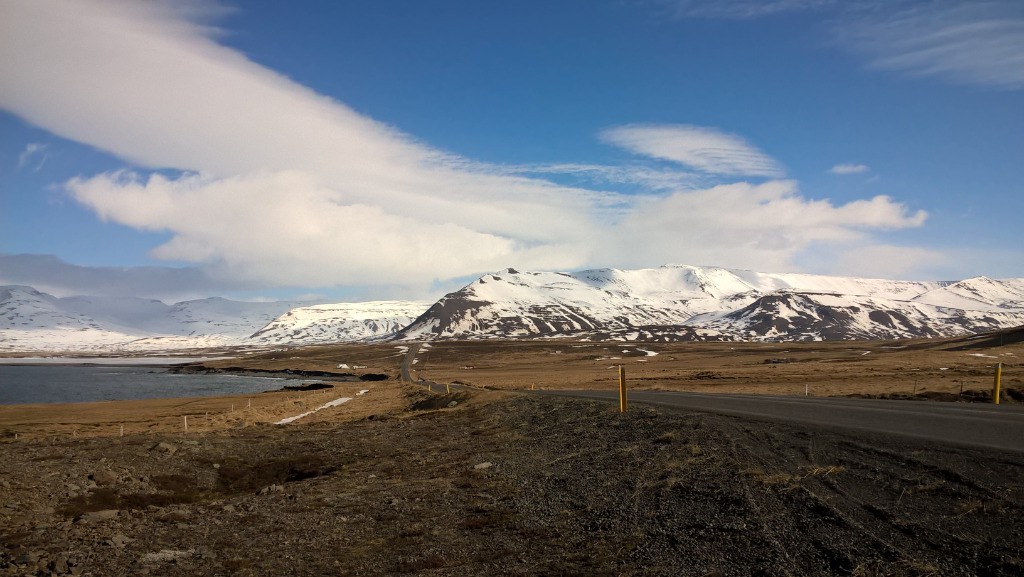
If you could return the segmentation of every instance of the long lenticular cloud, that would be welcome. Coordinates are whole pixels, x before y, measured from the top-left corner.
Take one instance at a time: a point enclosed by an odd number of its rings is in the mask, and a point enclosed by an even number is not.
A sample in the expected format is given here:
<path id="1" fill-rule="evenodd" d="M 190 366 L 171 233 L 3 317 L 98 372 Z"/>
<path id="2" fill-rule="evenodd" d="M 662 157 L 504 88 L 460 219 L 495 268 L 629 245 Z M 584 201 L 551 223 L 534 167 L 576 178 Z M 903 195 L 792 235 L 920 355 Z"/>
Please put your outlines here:
<path id="1" fill-rule="evenodd" d="M 138 229 L 170 232 L 171 239 L 151 252 L 156 258 L 202 264 L 210 273 L 265 286 L 325 286 L 432 282 L 510 266 L 560 270 L 588 265 L 639 266 L 693 260 L 740 267 L 769 262 L 792 268 L 794 258 L 813 243 L 863 240 L 868 230 L 919 226 L 925 218 L 882 196 L 871 200 L 871 211 L 804 199 L 789 182 L 783 194 L 767 194 L 764 187 L 746 186 L 729 191 L 673 188 L 678 175 L 648 172 L 649 193 L 634 195 L 558 185 L 442 153 L 256 63 L 215 41 L 214 30 L 197 19 L 216 11 L 216 4 L 79 0 L 10 0 L 0 6 L 0 106 L 58 135 L 103 149 L 140 167 L 186 170 L 177 179 L 138 170 L 79 177 L 66 184 L 71 195 L 101 218 Z M 710 127 L 641 125 L 611 129 L 604 137 L 648 158 L 686 164 L 708 175 L 775 177 L 783 174 L 778 162 L 739 138 Z M 653 239 L 669 238 L 682 222 L 694 238 L 720 236 L 716 243 L 654 244 Z M 780 218 L 738 226 L 734 215 L 766 211 Z M 807 210 L 821 216 L 809 221 L 798 217 Z M 649 215 L 646 227 L 636 225 L 641 215 Z"/>

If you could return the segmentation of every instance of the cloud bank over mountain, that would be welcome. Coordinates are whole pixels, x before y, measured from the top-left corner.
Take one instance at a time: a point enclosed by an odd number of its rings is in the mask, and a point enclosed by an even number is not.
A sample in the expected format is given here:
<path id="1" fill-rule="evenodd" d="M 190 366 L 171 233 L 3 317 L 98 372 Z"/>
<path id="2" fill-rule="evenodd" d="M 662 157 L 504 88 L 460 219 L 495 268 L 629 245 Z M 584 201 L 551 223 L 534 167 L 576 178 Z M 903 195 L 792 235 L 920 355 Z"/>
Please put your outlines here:
<path id="1" fill-rule="evenodd" d="M 177 279 L 200 286 L 190 275 L 257 286 L 419 285 L 515 266 L 538 270 L 569 269 L 592 265 L 631 267 L 684 261 L 779 270 L 800 269 L 800 256 L 809 250 L 837 255 L 879 243 L 878 233 L 922 226 L 927 215 L 884 195 L 840 204 L 804 195 L 795 181 L 783 180 L 783 163 L 770 156 L 771 142 L 750 143 L 741 136 L 714 127 L 672 124 L 634 124 L 595 128 L 598 138 L 654 163 L 645 180 L 633 170 L 618 173 L 642 184 L 639 193 L 626 194 L 595 186 L 566 186 L 532 173 L 476 162 L 435 148 L 256 63 L 218 41 L 220 32 L 210 24 L 225 9 L 205 3 L 68 0 L 15 0 L 0 7 L 0 106 L 55 134 L 108 151 L 135 166 L 122 171 L 80 176 L 65 183 L 67 194 L 104 220 L 142 230 L 169 233 L 170 239 L 150 253 L 158 259 L 195 265 Z M 916 274 L 910 261 L 900 273 Z"/>

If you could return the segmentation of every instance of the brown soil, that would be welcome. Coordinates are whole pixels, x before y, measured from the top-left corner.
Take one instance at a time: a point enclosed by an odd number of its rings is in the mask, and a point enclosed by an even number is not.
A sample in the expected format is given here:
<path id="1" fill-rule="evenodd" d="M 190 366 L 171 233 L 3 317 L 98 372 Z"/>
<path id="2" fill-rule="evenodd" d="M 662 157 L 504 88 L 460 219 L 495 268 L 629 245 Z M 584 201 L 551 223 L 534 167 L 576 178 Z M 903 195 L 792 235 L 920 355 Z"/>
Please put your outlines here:
<path id="1" fill-rule="evenodd" d="M 180 575 L 350 575 L 419 573 L 430 575 L 1020 575 L 1024 570 L 1024 456 L 752 421 L 717 415 L 638 408 L 621 416 L 608 404 L 559 398 L 463 392 L 455 408 L 415 410 L 432 397 L 421 388 L 387 385 L 395 402 L 371 414 L 325 415 L 306 424 L 278 427 L 261 425 L 210 433 L 157 433 L 85 438 L 53 438 L 2 442 L 0 465 L 0 570 L 3 574 Z"/>

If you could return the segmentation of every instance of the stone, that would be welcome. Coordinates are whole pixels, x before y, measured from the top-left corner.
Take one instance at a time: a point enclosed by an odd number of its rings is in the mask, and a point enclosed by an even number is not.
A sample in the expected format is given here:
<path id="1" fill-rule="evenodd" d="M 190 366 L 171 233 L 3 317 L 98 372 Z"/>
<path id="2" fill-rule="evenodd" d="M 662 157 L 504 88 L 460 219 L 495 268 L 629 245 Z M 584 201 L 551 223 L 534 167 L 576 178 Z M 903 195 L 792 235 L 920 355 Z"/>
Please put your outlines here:
<path id="1" fill-rule="evenodd" d="M 118 480 L 118 475 L 108 470 L 101 470 L 95 472 L 88 477 L 99 486 L 112 485 L 116 484 Z"/>
<path id="2" fill-rule="evenodd" d="M 483 462 L 473 466 L 474 471 L 475 470 L 481 470 L 489 468 L 493 466 L 493 463 L 489 462 Z"/>
<path id="3" fill-rule="evenodd" d="M 87 523 L 93 523 L 100 522 L 116 518 L 119 514 L 119 510 L 114 509 L 104 510 L 83 513 L 77 521 Z"/>
<path id="4" fill-rule="evenodd" d="M 28 551 L 23 553 L 14 559 L 14 564 L 19 565 L 35 565 L 39 560 L 41 556 L 40 552 L 34 551 Z"/>
<path id="5" fill-rule="evenodd" d="M 107 544 L 115 548 L 122 548 L 133 540 L 120 533 L 116 533 L 107 540 Z"/>
<path id="6" fill-rule="evenodd" d="M 172 455 L 178 451 L 177 447 L 169 443 L 165 442 L 160 442 L 153 446 L 151 450 L 156 450 Z"/>
<path id="7" fill-rule="evenodd" d="M 453 400 L 454 401 L 450 401 L 447 405 L 448 408 L 452 408 L 456 406 L 457 406 L 458 402 Z"/>
<path id="8" fill-rule="evenodd" d="M 69 567 L 68 556 L 64 553 L 58 553 L 48 565 L 49 570 L 58 574 L 65 574 L 69 572 Z"/>
<path id="9" fill-rule="evenodd" d="M 186 522 L 190 519 L 190 515 L 186 511 L 180 510 L 172 510 L 160 516 L 160 519 L 167 522 L 178 523 Z"/>

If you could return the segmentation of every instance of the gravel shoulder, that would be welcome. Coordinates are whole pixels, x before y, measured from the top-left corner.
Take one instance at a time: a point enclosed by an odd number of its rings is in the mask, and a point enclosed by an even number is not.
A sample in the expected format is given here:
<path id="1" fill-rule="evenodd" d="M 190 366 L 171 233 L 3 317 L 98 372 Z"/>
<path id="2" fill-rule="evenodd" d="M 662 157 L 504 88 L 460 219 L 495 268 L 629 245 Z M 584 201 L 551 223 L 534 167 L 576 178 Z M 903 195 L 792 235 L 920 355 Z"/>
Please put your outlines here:
<path id="1" fill-rule="evenodd" d="M 493 392 L 432 395 L 419 386 L 379 384 L 381 400 L 361 408 L 355 401 L 289 426 L 254 425 L 186 434 L 163 429 L 123 436 L 32 438 L 0 441 L 0 575 L 357 575 L 417 573 L 431 575 L 1024 575 L 1024 455 L 858 433 L 744 420 L 735 417 L 637 405 L 623 416 L 605 402 Z"/>

